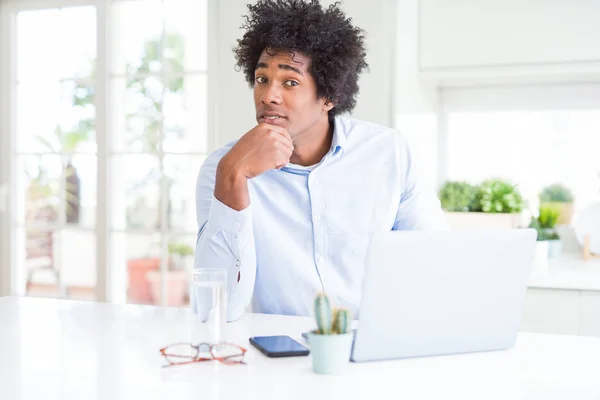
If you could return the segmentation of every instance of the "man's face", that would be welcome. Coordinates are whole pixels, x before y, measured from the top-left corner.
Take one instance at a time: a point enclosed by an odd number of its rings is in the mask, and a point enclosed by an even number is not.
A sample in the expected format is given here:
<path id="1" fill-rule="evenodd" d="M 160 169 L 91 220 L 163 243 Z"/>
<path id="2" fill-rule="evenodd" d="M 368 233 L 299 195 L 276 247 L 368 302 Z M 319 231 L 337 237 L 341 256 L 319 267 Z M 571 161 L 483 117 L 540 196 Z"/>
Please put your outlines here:
<path id="1" fill-rule="evenodd" d="M 259 123 L 263 122 L 284 127 L 293 138 L 303 133 L 318 123 L 328 119 L 328 111 L 334 106 L 323 99 L 318 99 L 316 95 L 317 91 L 315 82 L 309 71 L 311 58 L 300 53 L 293 54 L 288 51 L 279 51 L 269 50 L 270 55 L 264 50 L 260 56 L 255 72 L 254 95 L 256 118 Z"/>

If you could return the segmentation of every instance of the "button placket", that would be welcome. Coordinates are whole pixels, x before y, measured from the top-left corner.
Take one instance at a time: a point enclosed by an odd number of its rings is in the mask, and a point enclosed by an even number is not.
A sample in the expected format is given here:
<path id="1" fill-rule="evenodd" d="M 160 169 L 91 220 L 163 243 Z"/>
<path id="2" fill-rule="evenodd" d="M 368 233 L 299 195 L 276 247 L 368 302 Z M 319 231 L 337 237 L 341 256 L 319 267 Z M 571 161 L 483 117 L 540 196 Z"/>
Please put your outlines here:
<path id="1" fill-rule="evenodd" d="M 319 180 L 315 179 L 315 170 L 309 176 L 309 180 L 308 184 L 309 188 L 309 194 L 311 205 L 311 215 L 313 227 L 314 239 L 314 253 L 313 255 L 323 290 L 325 285 L 324 279 L 325 265 L 325 245 L 324 218 L 322 214 L 322 193 L 319 189 L 318 184 Z"/>

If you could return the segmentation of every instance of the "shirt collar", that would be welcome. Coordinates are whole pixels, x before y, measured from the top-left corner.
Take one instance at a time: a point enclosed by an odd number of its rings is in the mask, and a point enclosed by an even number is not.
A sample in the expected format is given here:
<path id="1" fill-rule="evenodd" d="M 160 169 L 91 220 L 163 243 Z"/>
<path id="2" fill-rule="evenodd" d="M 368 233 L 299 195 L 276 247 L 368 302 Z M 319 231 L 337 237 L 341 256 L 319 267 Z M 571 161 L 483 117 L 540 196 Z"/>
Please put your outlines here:
<path id="1" fill-rule="evenodd" d="M 331 150 L 333 154 L 337 154 L 339 152 L 341 156 L 344 151 L 347 139 L 342 122 L 339 116 L 335 116 L 334 119 L 334 127 Z"/>
<path id="2" fill-rule="evenodd" d="M 347 137 L 345 133 L 344 126 L 343 122 L 339 116 L 335 116 L 334 119 L 334 128 L 331 148 L 330 150 L 332 155 L 338 155 L 342 156 L 347 142 Z M 301 174 L 305 174 L 309 172 L 310 168 L 308 167 L 304 167 L 289 163 L 281 169 L 283 170 Z"/>

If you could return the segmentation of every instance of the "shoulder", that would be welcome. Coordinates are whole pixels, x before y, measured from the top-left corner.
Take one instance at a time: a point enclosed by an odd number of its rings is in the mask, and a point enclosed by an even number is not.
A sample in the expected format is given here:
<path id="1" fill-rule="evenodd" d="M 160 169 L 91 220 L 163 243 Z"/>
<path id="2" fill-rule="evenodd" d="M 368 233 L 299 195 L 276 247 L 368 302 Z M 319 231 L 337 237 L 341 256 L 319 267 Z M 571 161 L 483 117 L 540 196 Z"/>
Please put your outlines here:
<path id="1" fill-rule="evenodd" d="M 407 149 L 408 142 L 405 134 L 399 130 L 380 124 L 363 120 L 337 116 L 335 126 L 338 131 L 345 136 L 346 142 L 350 148 L 373 147 L 397 151 Z"/>

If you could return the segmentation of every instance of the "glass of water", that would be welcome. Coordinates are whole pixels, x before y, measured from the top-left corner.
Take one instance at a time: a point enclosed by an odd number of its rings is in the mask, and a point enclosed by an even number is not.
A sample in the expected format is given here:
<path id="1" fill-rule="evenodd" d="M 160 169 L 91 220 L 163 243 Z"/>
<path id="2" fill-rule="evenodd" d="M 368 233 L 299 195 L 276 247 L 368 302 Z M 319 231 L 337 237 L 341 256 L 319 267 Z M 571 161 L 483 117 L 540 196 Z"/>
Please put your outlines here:
<path id="1" fill-rule="evenodd" d="M 213 344 L 225 343 L 225 328 L 227 317 L 227 271 L 222 269 L 204 268 L 193 269 L 190 287 L 190 301 L 195 321 L 195 325 L 199 330 L 196 340 Z"/>

